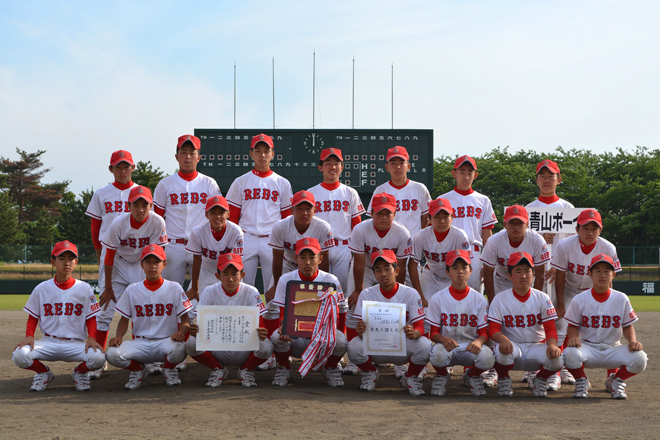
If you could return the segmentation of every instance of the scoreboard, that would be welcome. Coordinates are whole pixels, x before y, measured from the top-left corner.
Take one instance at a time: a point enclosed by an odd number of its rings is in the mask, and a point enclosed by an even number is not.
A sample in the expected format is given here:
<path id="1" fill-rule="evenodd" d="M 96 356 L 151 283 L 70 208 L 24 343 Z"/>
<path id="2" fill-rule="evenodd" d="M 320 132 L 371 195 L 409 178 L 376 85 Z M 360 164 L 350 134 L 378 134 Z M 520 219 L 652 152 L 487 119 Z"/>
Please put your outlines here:
<path id="1" fill-rule="evenodd" d="M 375 188 L 391 178 L 385 168 L 387 150 L 395 146 L 405 146 L 410 156 L 411 169 L 408 178 L 424 183 L 432 192 L 433 186 L 433 130 L 409 129 L 401 130 L 372 129 L 195 129 L 194 134 L 201 139 L 201 159 L 197 168 L 202 173 L 214 178 L 225 194 L 233 181 L 253 168 L 253 163 L 249 155 L 251 138 L 261 132 L 274 137 L 275 155 L 270 168 L 289 180 L 294 193 L 314 186 L 322 181 L 322 174 L 317 168 L 321 150 L 325 148 L 339 148 L 344 156 L 344 170 L 339 181 L 357 190 L 366 207 Z"/>

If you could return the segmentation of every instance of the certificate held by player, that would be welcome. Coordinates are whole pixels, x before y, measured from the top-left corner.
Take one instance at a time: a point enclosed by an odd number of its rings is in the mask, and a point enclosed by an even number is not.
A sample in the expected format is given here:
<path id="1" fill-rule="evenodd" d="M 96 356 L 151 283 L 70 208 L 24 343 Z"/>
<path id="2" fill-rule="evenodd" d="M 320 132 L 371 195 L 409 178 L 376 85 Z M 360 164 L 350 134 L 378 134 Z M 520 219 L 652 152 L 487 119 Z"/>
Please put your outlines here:
<path id="1" fill-rule="evenodd" d="M 286 286 L 285 303 L 283 321 L 283 330 L 284 334 L 292 338 L 311 338 L 313 333 L 318 313 L 321 305 L 320 298 L 331 288 L 334 292 L 337 287 L 334 283 L 321 282 L 289 281 Z M 294 301 L 299 303 L 294 305 Z"/>
<path id="2" fill-rule="evenodd" d="M 257 331 L 259 320 L 259 307 L 215 305 L 213 306 L 197 306 L 199 332 L 196 339 L 196 350 L 201 351 L 256 351 L 259 347 L 259 340 Z"/>
<path id="3" fill-rule="evenodd" d="M 377 355 L 406 356 L 406 337 L 403 329 L 406 322 L 406 304 L 390 303 L 372 301 L 363 301 L 362 319 L 366 326 L 366 331 L 363 335 L 363 339 L 365 346 L 365 353 L 368 355 Z"/>

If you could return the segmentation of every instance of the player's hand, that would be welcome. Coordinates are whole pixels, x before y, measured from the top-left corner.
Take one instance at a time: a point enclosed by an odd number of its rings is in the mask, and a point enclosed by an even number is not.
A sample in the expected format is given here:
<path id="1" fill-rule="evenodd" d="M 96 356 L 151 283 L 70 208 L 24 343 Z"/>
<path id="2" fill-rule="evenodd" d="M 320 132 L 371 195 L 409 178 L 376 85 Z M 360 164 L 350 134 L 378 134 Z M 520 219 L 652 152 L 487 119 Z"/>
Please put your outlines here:
<path id="1" fill-rule="evenodd" d="M 479 354 L 481 350 L 482 345 L 481 340 L 477 339 L 473 341 L 467 346 L 467 351 L 474 354 Z"/>
<path id="2" fill-rule="evenodd" d="M 511 342 L 507 337 L 506 339 L 499 343 L 499 350 L 501 354 L 505 355 L 512 354 L 513 352 L 513 346 Z"/>
<path id="3" fill-rule="evenodd" d="M 581 347 L 581 342 L 579 338 L 577 337 L 573 337 L 575 338 L 569 338 L 567 341 L 567 346 L 570 347 Z"/>
<path id="4" fill-rule="evenodd" d="M 628 345 L 629 351 L 633 352 L 635 351 L 639 351 L 643 350 L 643 346 L 641 342 L 635 341 L 630 341 Z"/>
<path id="5" fill-rule="evenodd" d="M 265 328 L 257 328 L 257 333 L 260 340 L 261 341 L 263 341 L 267 339 L 268 337 L 268 330 Z"/>
<path id="6" fill-rule="evenodd" d="M 556 319 L 561 319 L 564 317 L 565 313 L 565 307 L 563 306 L 559 307 L 561 306 L 556 305 L 555 310 L 558 318 Z"/>
<path id="7" fill-rule="evenodd" d="M 421 337 L 421 333 L 417 330 L 416 330 L 410 325 L 406 325 L 403 329 L 405 334 L 408 339 L 413 340 L 417 339 Z"/>
<path id="8" fill-rule="evenodd" d="M 16 345 L 15 350 L 23 347 L 24 346 L 29 345 L 31 350 L 35 349 L 34 348 L 34 337 L 32 336 L 28 336 L 23 339 L 20 343 Z"/>
<path id="9" fill-rule="evenodd" d="M 276 292 L 276 286 L 272 286 L 270 289 L 269 288 L 265 294 L 266 303 L 267 302 L 269 302 L 273 300 Z"/>
<path id="10" fill-rule="evenodd" d="M 196 288 L 191 287 L 186 293 L 187 296 L 189 300 L 199 300 L 199 293 L 198 288 L 194 287 Z"/>
<path id="11" fill-rule="evenodd" d="M 191 336 L 195 336 L 199 331 L 199 327 L 197 324 L 193 323 L 191 323 L 190 326 L 190 334 Z"/>
<path id="12" fill-rule="evenodd" d="M 183 332 L 179 330 L 180 331 L 175 332 L 171 337 L 172 340 L 178 342 L 184 342 L 186 337 L 186 332 Z"/>
<path id="13" fill-rule="evenodd" d="M 123 339 L 116 336 L 112 338 L 111 338 L 109 342 L 108 343 L 108 347 L 117 347 L 121 345 L 122 344 L 122 340 Z"/>
<path id="14" fill-rule="evenodd" d="M 287 335 L 283 334 L 283 326 L 280 326 L 278 330 L 279 332 L 279 337 L 280 341 L 286 342 L 290 342 L 291 340 L 291 338 Z"/>
<path id="15" fill-rule="evenodd" d="M 101 248 L 95 249 L 95 254 L 96 252 L 97 259 L 99 262 L 100 264 L 101 258 L 102 246 Z"/>
<path id="16" fill-rule="evenodd" d="M 543 236 L 547 244 L 553 244 L 555 234 L 551 233 L 544 233 Z"/>
<path id="17" fill-rule="evenodd" d="M 449 352 L 458 347 L 459 345 L 455 340 L 449 337 L 440 335 L 440 342 L 448 352 Z"/>
<path id="18" fill-rule="evenodd" d="M 99 299 L 99 304 L 101 308 L 102 306 L 104 311 L 108 309 L 107 308 L 111 301 L 115 301 L 116 303 L 116 300 L 113 289 L 110 287 L 111 288 L 106 287 L 104 291 L 100 296 Z"/>
<path id="19" fill-rule="evenodd" d="M 361 319 L 357 324 L 355 329 L 358 336 L 362 337 L 362 336 L 366 331 L 366 325 Z"/>
<path id="20" fill-rule="evenodd" d="M 554 343 L 549 343 L 546 351 L 549 358 L 556 358 L 560 357 L 562 353 L 560 348 Z"/>
<path id="21" fill-rule="evenodd" d="M 550 268 L 550 269 L 545 272 L 545 279 L 547 283 L 552 283 L 555 281 L 556 275 L 556 269 L 553 267 Z"/>
<path id="22" fill-rule="evenodd" d="M 428 308 L 428 302 L 424 296 L 425 295 L 420 295 L 421 297 L 422 302 L 422 306 L 425 308 Z"/>
<path id="23" fill-rule="evenodd" d="M 360 291 L 356 290 L 349 296 L 348 300 L 348 304 L 350 309 L 354 309 L 357 303 L 360 293 Z"/>
<path id="24" fill-rule="evenodd" d="M 95 350 L 93 351 L 97 351 L 97 349 L 103 352 L 103 347 L 97 342 L 95 338 L 91 337 L 89 337 L 86 342 L 85 348 L 85 352 L 86 352 L 91 348 Z"/>

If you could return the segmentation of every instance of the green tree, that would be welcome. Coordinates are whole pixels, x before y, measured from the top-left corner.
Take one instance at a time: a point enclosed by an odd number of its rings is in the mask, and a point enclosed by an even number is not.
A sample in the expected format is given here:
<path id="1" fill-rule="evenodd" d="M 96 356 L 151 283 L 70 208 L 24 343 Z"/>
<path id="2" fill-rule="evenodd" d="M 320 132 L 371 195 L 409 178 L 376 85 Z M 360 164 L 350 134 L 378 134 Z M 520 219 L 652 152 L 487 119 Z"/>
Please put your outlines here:
<path id="1" fill-rule="evenodd" d="M 12 203 L 8 194 L 0 192 L 0 245 L 12 245 L 21 244 L 25 238 L 21 230 L 21 226 L 18 221 L 18 211 L 16 205 Z"/>
<path id="2" fill-rule="evenodd" d="M 61 212 L 61 216 L 58 220 L 58 225 L 59 235 L 64 239 L 68 240 L 77 245 L 92 245 L 91 236 L 91 218 L 85 214 L 87 208 L 93 195 L 93 190 L 84 190 L 78 198 L 71 192 L 67 192 L 61 202 L 62 207 Z"/>
<path id="3" fill-rule="evenodd" d="M 57 220 L 55 219 L 53 214 L 46 209 L 42 209 L 38 211 L 35 220 L 23 224 L 23 231 L 26 237 L 26 243 L 33 245 L 52 245 L 58 241 L 60 237 L 57 225 Z"/>
<path id="4" fill-rule="evenodd" d="M 164 176 L 164 172 L 158 168 L 154 169 L 150 161 L 145 162 L 139 161 L 137 164 L 135 169 L 132 174 L 132 181 L 139 185 L 148 187 L 153 193 L 157 185 Z"/>

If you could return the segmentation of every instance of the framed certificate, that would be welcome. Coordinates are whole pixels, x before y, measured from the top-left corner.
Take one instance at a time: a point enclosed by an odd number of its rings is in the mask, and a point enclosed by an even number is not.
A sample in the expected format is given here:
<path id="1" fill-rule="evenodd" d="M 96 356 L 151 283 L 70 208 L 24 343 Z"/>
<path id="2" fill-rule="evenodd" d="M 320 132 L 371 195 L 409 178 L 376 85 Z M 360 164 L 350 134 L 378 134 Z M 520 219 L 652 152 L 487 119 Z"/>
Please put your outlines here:
<path id="1" fill-rule="evenodd" d="M 256 351 L 259 347 L 259 340 L 257 331 L 259 320 L 259 308 L 250 306 L 238 306 L 217 305 L 213 306 L 197 306 L 197 318 L 199 329 L 196 339 L 196 350 L 201 351 Z"/>
<path id="2" fill-rule="evenodd" d="M 406 337 L 403 329 L 406 324 L 406 304 L 392 303 L 372 301 L 363 301 L 362 319 L 366 326 L 366 331 L 363 335 L 363 339 L 365 346 L 365 354 L 373 355 L 406 356 Z"/>
<path id="3" fill-rule="evenodd" d="M 311 338 L 321 302 L 319 301 L 311 301 L 298 304 L 293 304 L 294 301 L 298 301 L 306 299 L 319 299 L 330 287 L 335 291 L 337 287 L 334 283 L 320 282 L 289 281 L 286 286 L 284 314 L 283 319 L 283 333 L 292 338 Z"/>

